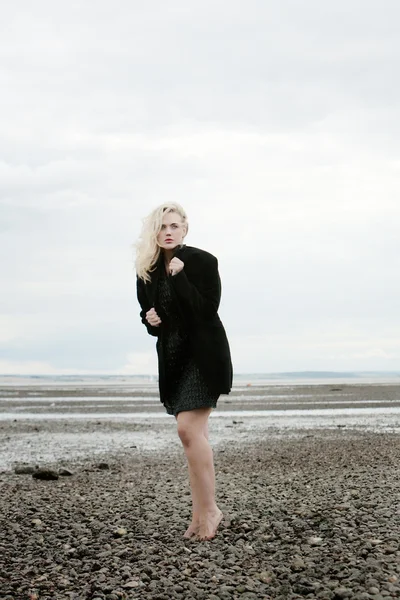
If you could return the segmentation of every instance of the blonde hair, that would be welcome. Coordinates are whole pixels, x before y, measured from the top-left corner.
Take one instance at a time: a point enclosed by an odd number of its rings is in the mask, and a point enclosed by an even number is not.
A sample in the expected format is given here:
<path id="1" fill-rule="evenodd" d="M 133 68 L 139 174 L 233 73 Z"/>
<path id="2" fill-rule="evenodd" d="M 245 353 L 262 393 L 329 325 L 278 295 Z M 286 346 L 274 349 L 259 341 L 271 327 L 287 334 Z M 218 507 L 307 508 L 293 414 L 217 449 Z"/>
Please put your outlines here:
<path id="1" fill-rule="evenodd" d="M 157 236 L 161 230 L 163 218 L 165 213 L 175 212 L 180 216 L 185 227 L 185 236 L 188 230 L 188 225 L 187 216 L 183 208 L 177 203 L 164 203 L 153 210 L 143 221 L 143 225 L 140 237 L 136 245 L 136 259 L 135 264 L 136 272 L 139 278 L 147 282 L 151 280 L 150 273 L 154 270 L 161 253 L 161 249 L 157 242 Z"/>

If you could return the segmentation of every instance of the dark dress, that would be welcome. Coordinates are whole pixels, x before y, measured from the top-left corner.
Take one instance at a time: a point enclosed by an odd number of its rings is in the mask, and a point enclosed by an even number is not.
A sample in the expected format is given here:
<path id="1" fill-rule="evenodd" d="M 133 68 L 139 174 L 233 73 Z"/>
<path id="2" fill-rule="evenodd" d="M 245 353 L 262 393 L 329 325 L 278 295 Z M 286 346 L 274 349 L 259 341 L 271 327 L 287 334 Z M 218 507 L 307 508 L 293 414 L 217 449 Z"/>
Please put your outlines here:
<path id="1" fill-rule="evenodd" d="M 178 304 L 174 300 L 173 291 L 171 287 L 171 279 L 163 269 L 158 280 L 157 291 L 157 303 L 163 314 L 163 334 L 160 340 L 164 360 L 166 393 L 164 397 L 164 403 L 167 413 L 175 416 L 180 412 L 205 407 L 216 407 L 219 394 L 210 391 L 194 360 L 189 337 Z"/>

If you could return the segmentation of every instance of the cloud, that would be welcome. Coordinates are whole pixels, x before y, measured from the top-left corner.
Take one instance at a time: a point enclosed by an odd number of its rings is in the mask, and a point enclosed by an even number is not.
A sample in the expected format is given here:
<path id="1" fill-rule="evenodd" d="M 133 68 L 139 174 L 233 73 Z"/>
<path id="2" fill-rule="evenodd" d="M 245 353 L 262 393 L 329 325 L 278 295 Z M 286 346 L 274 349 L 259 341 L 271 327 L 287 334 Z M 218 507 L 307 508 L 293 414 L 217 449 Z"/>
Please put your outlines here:
<path id="1" fill-rule="evenodd" d="M 16 364 L 37 360 L 46 369 L 152 370 L 154 346 L 138 319 L 131 245 L 139 234 L 142 218 L 160 202 L 177 200 L 186 207 L 190 220 L 189 244 L 204 247 L 218 256 L 223 286 L 221 314 L 231 339 L 237 370 L 289 370 L 340 365 L 383 367 L 395 361 L 398 351 L 381 342 L 389 329 L 398 337 L 400 290 L 395 274 L 398 270 L 400 213 L 399 108 L 400 85 L 393 74 L 399 70 L 400 48 L 397 32 L 400 8 L 395 0 L 385 0 L 384 9 L 371 0 L 360 4 L 340 1 L 330 5 L 312 0 L 303 5 L 291 0 L 281 3 L 251 0 L 244 10 L 242 2 L 171 2 L 89 2 L 60 5 L 41 0 L 33 8 L 27 0 L 6 6 L 1 33 L 0 81 L 3 88 L 0 127 L 0 273 L 2 282 L 0 356 Z M 360 346 L 350 347 L 349 321 L 361 337 Z M 341 340 L 320 348 L 340 330 Z"/>

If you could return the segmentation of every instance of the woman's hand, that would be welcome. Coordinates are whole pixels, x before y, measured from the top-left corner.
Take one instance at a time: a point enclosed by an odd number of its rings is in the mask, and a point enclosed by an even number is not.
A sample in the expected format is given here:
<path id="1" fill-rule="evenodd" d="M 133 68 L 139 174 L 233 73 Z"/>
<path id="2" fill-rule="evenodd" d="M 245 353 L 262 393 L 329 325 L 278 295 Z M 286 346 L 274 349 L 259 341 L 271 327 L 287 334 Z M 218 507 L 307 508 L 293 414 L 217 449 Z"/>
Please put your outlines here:
<path id="1" fill-rule="evenodd" d="M 169 270 L 172 276 L 173 276 L 177 274 L 184 269 L 184 265 L 183 261 L 182 261 L 176 257 L 175 257 L 170 261 L 169 266 Z"/>
<path id="2" fill-rule="evenodd" d="M 146 319 L 150 325 L 154 327 L 158 327 L 161 323 L 161 320 L 153 307 L 146 313 Z"/>

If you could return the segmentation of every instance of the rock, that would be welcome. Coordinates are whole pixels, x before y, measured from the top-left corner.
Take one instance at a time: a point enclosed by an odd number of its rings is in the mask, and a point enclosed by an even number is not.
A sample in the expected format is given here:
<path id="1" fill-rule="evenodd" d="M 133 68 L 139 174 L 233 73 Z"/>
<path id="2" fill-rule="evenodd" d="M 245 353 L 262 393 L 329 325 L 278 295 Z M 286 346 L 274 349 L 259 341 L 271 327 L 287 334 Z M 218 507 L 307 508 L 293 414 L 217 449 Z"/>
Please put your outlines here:
<path id="1" fill-rule="evenodd" d="M 312 546 L 318 546 L 322 544 L 323 540 L 323 538 L 319 537 L 311 537 L 307 539 L 307 543 Z"/>
<path id="2" fill-rule="evenodd" d="M 19 475 L 22 474 L 31 474 L 35 472 L 35 470 L 39 467 L 37 467 L 30 465 L 17 465 L 14 469 L 14 473 Z"/>
<path id="3" fill-rule="evenodd" d="M 61 468 L 58 472 L 59 476 L 72 476 L 73 474 L 72 472 L 64 468 Z"/>
<path id="4" fill-rule="evenodd" d="M 38 468 L 32 475 L 32 477 L 36 479 L 47 480 L 58 480 L 59 476 L 57 472 L 53 470 L 44 468 Z"/>
<path id="5" fill-rule="evenodd" d="M 97 469 L 104 470 L 109 470 L 110 468 L 108 463 L 104 462 L 101 462 L 97 464 Z"/>
<path id="6" fill-rule="evenodd" d="M 337 587 L 339 588 L 334 589 L 334 600 L 343 600 L 343 599 L 351 597 L 353 593 L 351 589 L 346 588 L 342 587 Z"/>
<path id="7" fill-rule="evenodd" d="M 124 528 L 118 528 L 115 532 L 115 536 L 120 537 L 122 537 L 126 535 L 127 534 L 127 530 Z"/>
<path id="8" fill-rule="evenodd" d="M 36 518 L 35 520 L 34 518 L 31 522 L 31 524 L 36 525 L 41 525 L 42 523 L 42 521 L 40 519 Z"/>
<path id="9" fill-rule="evenodd" d="M 261 582 L 266 583 L 270 583 L 273 577 L 273 574 L 269 571 L 262 571 L 258 576 L 258 578 Z"/>
<path id="10" fill-rule="evenodd" d="M 306 568 L 306 565 L 304 561 L 301 557 L 297 556 L 295 556 L 291 564 L 291 569 L 294 571 L 300 571 Z"/>
<path id="11" fill-rule="evenodd" d="M 129 589 L 136 588 L 140 586 L 140 582 L 137 580 L 132 580 L 123 585 L 123 587 Z"/>

